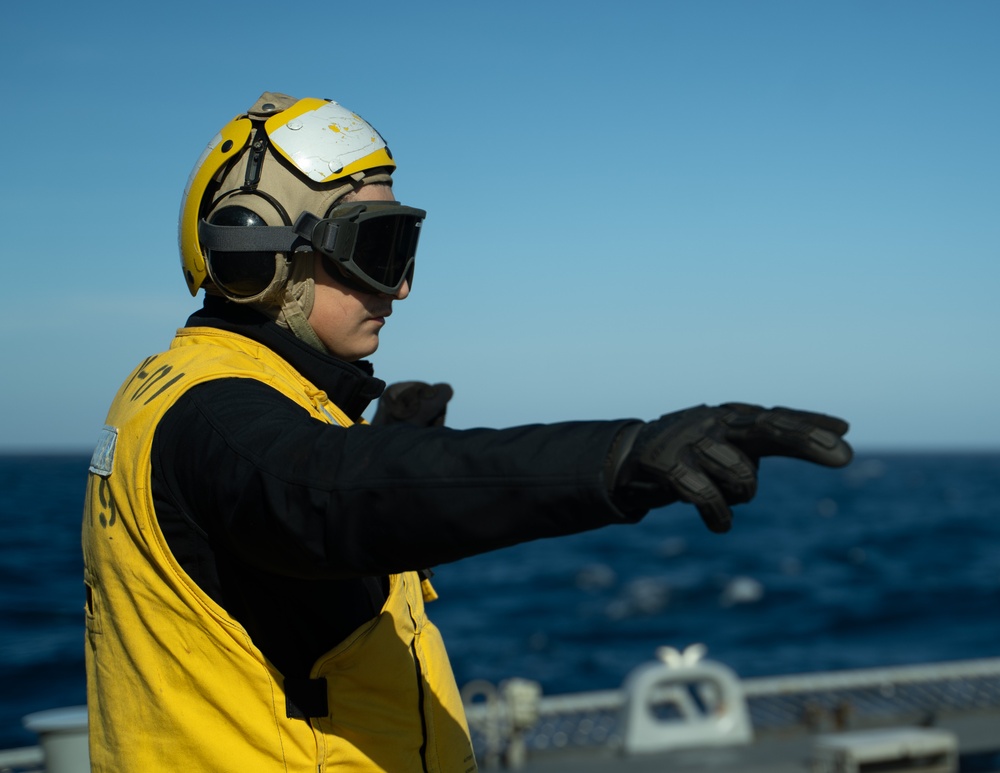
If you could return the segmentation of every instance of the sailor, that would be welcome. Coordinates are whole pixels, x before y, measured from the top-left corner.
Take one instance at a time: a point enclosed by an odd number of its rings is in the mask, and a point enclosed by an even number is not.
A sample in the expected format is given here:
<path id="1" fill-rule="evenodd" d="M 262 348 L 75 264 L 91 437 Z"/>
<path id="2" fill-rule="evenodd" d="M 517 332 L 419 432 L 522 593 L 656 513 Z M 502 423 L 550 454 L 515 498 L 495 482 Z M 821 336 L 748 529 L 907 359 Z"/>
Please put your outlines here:
<path id="1" fill-rule="evenodd" d="M 221 129 L 198 160 L 184 193 L 179 224 L 181 263 L 189 292 L 204 292 L 204 304 L 177 333 L 168 350 L 142 360 L 116 394 L 91 461 L 83 526 L 87 603 L 87 667 L 91 757 L 94 771 L 474 771 L 476 767 L 464 712 L 441 637 L 424 610 L 435 595 L 424 568 L 530 540 L 641 520 L 649 510 L 678 501 L 693 503 L 712 531 L 729 530 L 733 506 L 754 496 L 760 457 L 780 454 L 834 467 L 850 461 L 845 422 L 825 415 L 739 404 L 693 407 L 647 422 L 632 419 L 457 431 L 442 426 L 450 387 L 412 382 L 385 388 L 365 358 L 374 353 L 395 303 L 410 294 L 424 211 L 396 201 L 391 183 L 396 161 L 377 130 L 337 102 L 268 93 Z M 367 425 L 361 414 L 382 394 L 375 421 Z"/>

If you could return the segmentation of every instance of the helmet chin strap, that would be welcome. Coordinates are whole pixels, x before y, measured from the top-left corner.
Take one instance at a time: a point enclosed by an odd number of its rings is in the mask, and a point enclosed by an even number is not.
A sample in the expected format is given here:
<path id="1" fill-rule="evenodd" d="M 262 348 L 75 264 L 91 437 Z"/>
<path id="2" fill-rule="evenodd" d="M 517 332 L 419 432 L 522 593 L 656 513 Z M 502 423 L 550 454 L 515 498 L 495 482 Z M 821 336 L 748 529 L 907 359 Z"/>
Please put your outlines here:
<path id="1" fill-rule="evenodd" d="M 318 336 L 308 320 L 315 301 L 315 281 L 314 277 L 315 261 L 313 253 L 301 253 L 294 259 L 291 275 L 286 284 L 280 308 L 275 317 L 277 324 L 290 330 L 298 338 L 321 352 L 328 353 L 327 349 Z"/>
<path id="2" fill-rule="evenodd" d="M 278 324 L 288 328 L 301 340 L 323 353 L 330 353 L 318 336 L 301 309 L 300 303 L 292 297 L 292 293 L 288 292 L 277 321 Z"/>

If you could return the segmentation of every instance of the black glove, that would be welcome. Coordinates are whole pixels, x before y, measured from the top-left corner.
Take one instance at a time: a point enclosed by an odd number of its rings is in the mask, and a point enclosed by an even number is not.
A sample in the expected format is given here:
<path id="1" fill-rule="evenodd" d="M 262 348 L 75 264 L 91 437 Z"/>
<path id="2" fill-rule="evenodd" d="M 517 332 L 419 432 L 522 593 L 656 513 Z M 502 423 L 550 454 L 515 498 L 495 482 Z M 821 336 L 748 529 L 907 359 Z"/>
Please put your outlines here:
<path id="1" fill-rule="evenodd" d="M 732 521 L 731 505 L 747 502 L 756 494 L 758 461 L 765 456 L 786 456 L 832 467 L 844 466 L 850 462 L 853 451 L 841 437 L 848 431 L 848 423 L 831 416 L 776 407 L 769 409 L 752 405 L 729 403 L 717 407 L 699 406 L 663 416 L 653 422 L 633 425 L 623 430 L 611 451 L 608 467 L 612 498 L 624 512 L 649 509 L 681 500 L 695 505 L 707 527 L 714 532 L 728 532 Z"/>
<path id="2" fill-rule="evenodd" d="M 387 387 L 380 399 L 376 412 L 371 423 L 375 425 L 385 425 L 403 423 L 420 427 L 442 426 L 444 424 L 446 407 L 453 394 L 452 388 L 446 383 L 431 385 L 423 382 L 411 381 L 395 383 Z"/>

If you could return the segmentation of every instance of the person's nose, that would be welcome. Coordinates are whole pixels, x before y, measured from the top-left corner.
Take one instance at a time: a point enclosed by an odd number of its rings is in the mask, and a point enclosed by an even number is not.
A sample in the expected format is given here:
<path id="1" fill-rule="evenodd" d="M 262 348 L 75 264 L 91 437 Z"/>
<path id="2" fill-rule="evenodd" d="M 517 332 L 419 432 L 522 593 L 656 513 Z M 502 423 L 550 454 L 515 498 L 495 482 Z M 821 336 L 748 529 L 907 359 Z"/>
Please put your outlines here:
<path id="1" fill-rule="evenodd" d="M 403 283 L 399 289 L 392 297 L 397 300 L 403 300 L 409 295 L 410 289 L 409 281 L 405 279 Z"/>

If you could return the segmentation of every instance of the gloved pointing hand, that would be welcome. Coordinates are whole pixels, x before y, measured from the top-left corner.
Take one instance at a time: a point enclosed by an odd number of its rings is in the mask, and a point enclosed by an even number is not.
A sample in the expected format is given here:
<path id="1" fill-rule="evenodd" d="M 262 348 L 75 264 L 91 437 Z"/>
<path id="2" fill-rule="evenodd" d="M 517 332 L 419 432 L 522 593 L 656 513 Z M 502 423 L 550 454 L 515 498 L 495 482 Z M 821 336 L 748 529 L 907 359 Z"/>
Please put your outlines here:
<path id="1" fill-rule="evenodd" d="M 405 424 L 421 427 L 443 426 L 447 404 L 453 395 L 453 391 L 450 385 L 446 383 L 430 384 L 418 381 L 397 382 L 387 387 L 381 397 L 375 414 L 372 420 L 372 425 Z"/>
<path id="2" fill-rule="evenodd" d="M 849 424 L 836 417 L 778 407 L 769 409 L 753 405 L 730 403 L 716 407 L 700 406 L 665 415 L 654 421 L 625 428 L 612 451 L 609 467 L 612 498 L 623 509 L 648 509 L 681 500 L 695 505 L 707 527 L 714 532 L 728 532 L 732 521 L 731 505 L 748 502 L 756 494 L 758 461 L 763 456 L 787 456 L 831 467 L 840 467 L 849 463 L 854 452 L 842 438 Z"/>

